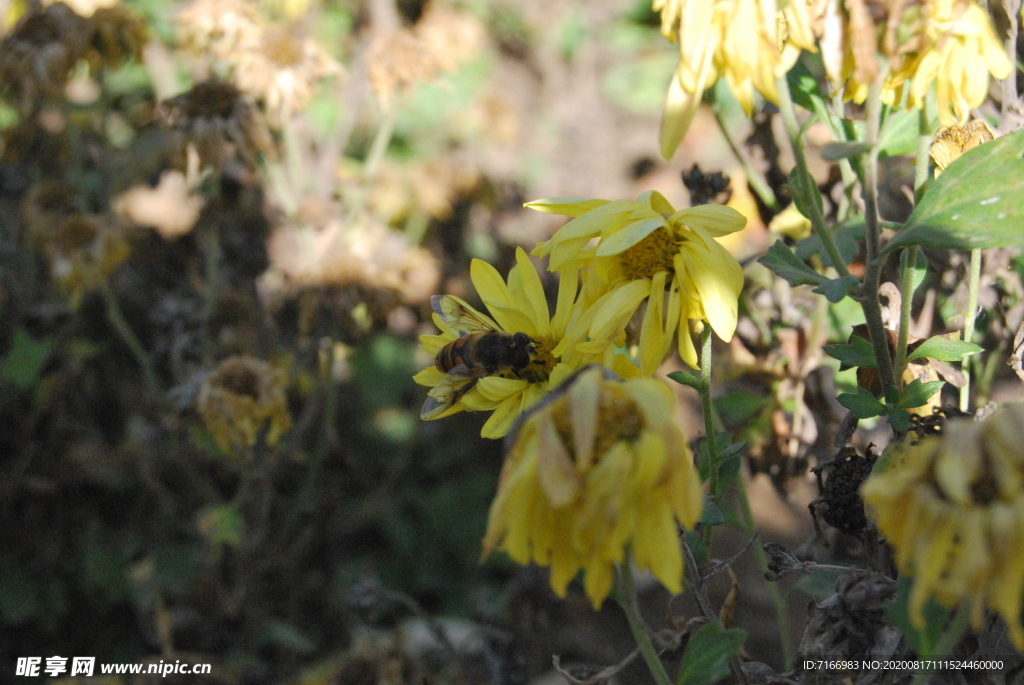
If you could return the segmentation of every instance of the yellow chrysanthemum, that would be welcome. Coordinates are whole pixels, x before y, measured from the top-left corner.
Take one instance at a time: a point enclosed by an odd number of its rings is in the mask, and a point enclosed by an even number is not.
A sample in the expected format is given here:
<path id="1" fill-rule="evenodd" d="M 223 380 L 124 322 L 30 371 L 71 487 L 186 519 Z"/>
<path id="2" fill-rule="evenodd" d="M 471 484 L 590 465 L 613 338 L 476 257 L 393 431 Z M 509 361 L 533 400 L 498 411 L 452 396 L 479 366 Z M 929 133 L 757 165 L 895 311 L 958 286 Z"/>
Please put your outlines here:
<path id="1" fill-rule="evenodd" d="M 736 210 L 718 205 L 704 205 L 677 211 L 658 191 L 650 191 L 639 196 L 637 202 L 566 198 L 536 200 L 525 205 L 539 211 L 576 217 L 533 252 L 538 255 L 550 255 L 550 270 L 560 270 L 588 266 L 580 299 L 582 313 L 571 324 L 555 354 L 574 348 L 585 354 L 594 354 L 609 344 L 621 341 L 622 331 L 645 298 L 648 302 L 640 334 L 640 364 L 642 375 L 651 375 L 665 358 L 677 328 L 679 353 L 686 363 L 696 368 L 698 361 L 688 326 L 690 320 L 707 321 L 722 340 L 730 341 L 737 323 L 738 299 L 744 282 L 741 266 L 714 238 L 742 230 L 747 220 Z M 585 247 L 593 238 L 601 238 L 596 246 Z"/>
<path id="2" fill-rule="evenodd" d="M 579 279 L 576 270 L 561 273 L 555 315 L 551 317 L 539 275 L 525 252 L 519 247 L 516 252 L 517 266 L 510 270 L 506 283 L 494 267 L 481 260 L 473 260 L 470 272 L 472 281 L 493 320 L 456 298 L 452 298 L 475 319 L 484 322 L 488 328 L 509 333 L 524 333 L 534 341 L 534 361 L 540 368 L 538 374 L 542 380 L 529 382 L 509 372 L 483 377 L 445 411 L 430 418 L 440 418 L 463 410 L 494 411 L 482 428 L 481 435 L 487 438 L 501 438 L 508 432 L 517 417 L 584 364 L 601 359 L 622 376 L 635 375 L 624 355 L 614 355 L 610 344 L 598 349 L 593 345 L 588 355 L 580 355 L 576 350 L 560 345 L 574 311 Z M 471 330 L 447 323 L 436 313 L 433 320 L 441 331 L 440 335 L 424 335 L 420 337 L 422 350 L 435 357 L 443 348 Z M 432 388 L 432 393 L 443 386 L 447 374 L 435 366 L 430 366 L 414 376 L 415 382 Z"/>
<path id="3" fill-rule="evenodd" d="M 963 599 L 970 599 L 972 626 L 981 628 L 985 605 L 998 612 L 1005 620 L 1015 647 L 1024 650 L 1024 629 L 1020 624 L 1024 585 L 1024 469 L 1024 404 L 1006 405 L 982 423 L 959 419 L 948 422 L 942 437 L 930 437 L 901 451 L 886 471 L 870 476 L 860 490 L 881 532 L 894 549 L 899 570 L 915 577 L 910 599 L 911 618 L 918 625 L 923 627 L 922 607 L 929 596 L 948 606 L 958 606 Z"/>
<path id="4" fill-rule="evenodd" d="M 674 396 L 664 383 L 651 379 L 635 379 L 620 383 L 604 379 L 600 368 L 592 367 L 580 372 L 563 395 L 529 415 L 520 429 L 503 468 L 484 541 L 485 555 L 500 548 L 518 563 L 551 566 L 551 586 L 561 597 L 579 570 L 585 570 L 584 589 L 596 608 L 611 591 L 616 564 L 623 563 L 627 543 L 638 568 L 647 569 L 673 593 L 682 591 L 683 564 L 676 523 L 691 528 L 700 517 L 702 504 L 701 484 L 683 433 L 672 419 Z"/>
<path id="5" fill-rule="evenodd" d="M 704 92 L 721 77 L 725 78 L 729 88 L 748 114 L 752 113 L 755 89 L 768 99 L 777 103 L 775 79 L 793 65 L 801 49 L 815 50 L 809 6 L 805 0 L 791 0 L 781 12 L 774 0 L 654 0 L 653 10 L 661 13 L 663 35 L 679 44 L 680 62 L 670 84 L 663 115 L 661 133 L 661 153 L 666 159 L 672 156 L 683 138 L 699 106 Z"/>
<path id="6" fill-rule="evenodd" d="M 882 99 L 886 104 L 895 105 L 901 102 L 905 88 L 909 87 L 908 105 L 913 107 L 924 108 L 925 98 L 934 81 L 938 113 L 942 124 L 966 123 L 971 109 L 981 105 L 987 98 L 990 74 L 997 79 L 1007 78 L 1012 69 L 1012 64 L 994 30 L 990 16 L 976 0 L 928 0 L 918 11 L 908 12 L 898 20 L 906 34 L 889 57 L 893 67 L 883 88 Z M 866 99 L 869 84 L 855 77 L 849 44 L 847 54 L 847 98 L 859 103 Z"/>

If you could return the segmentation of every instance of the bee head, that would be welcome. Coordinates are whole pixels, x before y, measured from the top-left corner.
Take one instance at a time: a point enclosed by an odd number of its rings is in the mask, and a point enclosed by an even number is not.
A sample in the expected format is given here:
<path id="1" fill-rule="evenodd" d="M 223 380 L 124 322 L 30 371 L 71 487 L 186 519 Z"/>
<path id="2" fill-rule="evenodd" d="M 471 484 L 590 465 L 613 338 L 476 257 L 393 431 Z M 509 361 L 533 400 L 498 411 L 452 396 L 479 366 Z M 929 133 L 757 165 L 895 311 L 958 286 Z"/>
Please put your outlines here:
<path id="1" fill-rule="evenodd" d="M 534 342 L 527 334 L 520 332 L 514 333 L 511 349 L 513 367 L 518 369 L 527 366 L 531 360 L 531 355 L 534 350 Z"/>

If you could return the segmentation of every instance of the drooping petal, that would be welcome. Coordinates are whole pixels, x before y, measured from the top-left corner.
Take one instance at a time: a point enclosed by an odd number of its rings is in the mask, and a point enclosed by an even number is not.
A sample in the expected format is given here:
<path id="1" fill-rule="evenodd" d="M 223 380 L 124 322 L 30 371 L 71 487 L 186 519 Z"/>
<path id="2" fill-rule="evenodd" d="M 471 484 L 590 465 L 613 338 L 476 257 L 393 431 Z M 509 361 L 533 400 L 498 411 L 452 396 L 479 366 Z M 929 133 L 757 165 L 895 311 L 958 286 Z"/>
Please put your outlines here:
<path id="1" fill-rule="evenodd" d="M 525 203 L 524 206 L 542 212 L 577 217 L 604 205 L 610 202 L 606 200 L 589 198 L 565 197 L 539 199 Z"/>

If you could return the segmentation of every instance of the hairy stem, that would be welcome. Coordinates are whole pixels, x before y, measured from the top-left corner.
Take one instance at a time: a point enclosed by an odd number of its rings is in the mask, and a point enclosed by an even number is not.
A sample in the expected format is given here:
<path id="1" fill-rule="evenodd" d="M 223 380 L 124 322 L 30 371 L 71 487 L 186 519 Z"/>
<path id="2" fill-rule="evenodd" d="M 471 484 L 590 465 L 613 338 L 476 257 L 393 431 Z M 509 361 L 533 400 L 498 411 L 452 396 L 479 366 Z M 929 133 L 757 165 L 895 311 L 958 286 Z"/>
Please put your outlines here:
<path id="1" fill-rule="evenodd" d="M 632 552 L 627 548 L 625 560 L 618 567 L 617 581 L 618 599 L 626 616 L 633 635 L 642 656 L 658 685 L 672 685 L 671 680 L 661 661 L 652 641 L 647 627 L 643 622 L 639 610 L 639 604 L 636 592 L 632 569 Z"/>
<path id="2" fill-rule="evenodd" d="M 880 230 L 878 212 L 878 140 L 881 118 L 881 91 L 885 76 L 884 68 L 870 87 L 867 103 L 866 142 L 873 146 L 864 157 L 864 181 L 862 192 L 865 208 L 866 236 L 866 268 L 861 302 L 872 343 L 883 394 L 895 386 L 895 378 L 889 346 L 889 336 L 881 317 L 881 308 L 878 296 L 881 270 L 884 259 L 880 254 Z"/>
<path id="3" fill-rule="evenodd" d="M 842 277 L 849 276 L 849 271 L 838 250 L 832 230 L 826 223 L 820 203 L 820 194 L 807 166 L 803 140 L 801 134 L 788 84 L 784 75 L 777 77 L 776 82 L 779 98 L 779 107 L 798 169 L 798 187 L 792 190 L 800 194 L 808 211 L 813 230 L 819 237 L 833 265 Z"/>
<path id="4" fill-rule="evenodd" d="M 716 444 L 711 387 L 712 349 L 713 348 L 712 331 L 709 323 L 704 321 L 704 327 L 701 333 L 701 356 L 700 361 L 701 383 L 700 392 L 708 453 L 708 459 L 710 466 L 710 490 L 713 500 L 717 503 L 720 493 L 719 474 L 720 462 L 719 453 Z"/>
<path id="5" fill-rule="evenodd" d="M 981 249 L 971 249 L 970 258 L 969 297 L 963 333 L 963 341 L 971 342 L 975 331 L 975 327 L 982 256 Z M 961 411 L 967 411 L 969 404 L 971 373 L 969 356 L 965 355 L 962 359 L 961 368 L 965 381 L 964 385 L 960 390 L 959 406 Z"/>

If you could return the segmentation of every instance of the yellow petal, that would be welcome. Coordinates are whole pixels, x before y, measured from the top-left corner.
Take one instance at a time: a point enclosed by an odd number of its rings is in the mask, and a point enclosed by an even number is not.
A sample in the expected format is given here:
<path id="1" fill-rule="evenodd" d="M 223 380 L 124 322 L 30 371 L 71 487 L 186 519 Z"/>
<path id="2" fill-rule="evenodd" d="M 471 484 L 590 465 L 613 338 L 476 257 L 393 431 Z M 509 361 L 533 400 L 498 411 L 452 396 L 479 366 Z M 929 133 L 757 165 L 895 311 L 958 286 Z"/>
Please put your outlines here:
<path id="1" fill-rule="evenodd" d="M 669 201 L 657 190 L 651 190 L 643 193 L 637 198 L 637 204 L 652 211 L 662 214 L 672 214 L 675 210 Z"/>
<path id="2" fill-rule="evenodd" d="M 557 340 L 564 336 L 567 324 L 572 313 L 573 304 L 576 298 L 580 273 L 574 269 L 561 272 L 559 276 L 559 283 L 555 314 L 550 324 L 549 335 Z"/>
<path id="3" fill-rule="evenodd" d="M 582 482 L 575 468 L 572 460 L 556 429 L 553 418 L 548 414 L 540 419 L 538 450 L 539 454 L 538 471 L 541 487 L 553 509 L 559 509 L 570 503 L 580 491 Z"/>
<path id="4" fill-rule="evenodd" d="M 568 393 L 569 406 L 572 426 L 573 442 L 577 467 L 582 475 L 589 471 L 594 459 L 594 442 L 597 431 L 598 407 L 602 375 L 599 369 L 591 369 L 581 373 L 573 383 Z"/>
<path id="5" fill-rule="evenodd" d="M 708 204 L 681 210 L 670 217 L 669 222 L 673 224 L 679 223 L 687 226 L 698 225 L 709 235 L 713 237 L 721 237 L 741 230 L 747 225 L 747 219 L 739 212 L 731 207 Z"/>
<path id="6" fill-rule="evenodd" d="M 473 284 L 482 300 L 502 304 L 509 304 L 511 300 L 505 281 L 493 266 L 481 259 L 472 259 L 470 273 Z"/>
<path id="7" fill-rule="evenodd" d="M 665 219 L 661 214 L 653 217 L 649 216 L 626 226 L 610 236 L 602 240 L 597 248 L 596 255 L 600 257 L 605 257 L 619 254 L 632 247 L 656 230 L 668 226 Z"/>
<path id="8" fill-rule="evenodd" d="M 509 397 L 525 391 L 529 385 L 529 382 L 519 379 L 512 379 L 495 376 L 480 378 L 476 386 L 476 391 L 482 396 L 487 399 L 498 401 L 503 401 Z"/>
<path id="9" fill-rule="evenodd" d="M 549 310 L 542 283 L 533 264 L 523 249 L 516 247 L 516 259 L 519 272 L 519 278 L 523 293 L 523 299 L 529 304 L 533 317 L 537 337 L 548 337 L 550 324 Z"/>
<path id="10" fill-rule="evenodd" d="M 691 93 L 684 89 L 678 71 L 673 76 L 670 82 L 662 115 L 659 138 L 661 156 L 666 160 L 671 160 L 683 139 L 700 105 L 703 94 L 703 86 L 696 92 Z"/>
<path id="11" fill-rule="evenodd" d="M 540 199 L 525 203 L 524 206 L 542 212 L 577 217 L 597 208 L 609 203 L 609 200 L 587 198 L 569 197 L 557 197 Z"/>
<path id="12" fill-rule="evenodd" d="M 647 279 L 637 279 L 617 288 L 602 298 L 592 306 L 596 311 L 593 322 L 590 327 L 590 337 L 595 340 L 611 340 L 622 331 L 640 303 L 650 292 L 651 281 Z"/>

